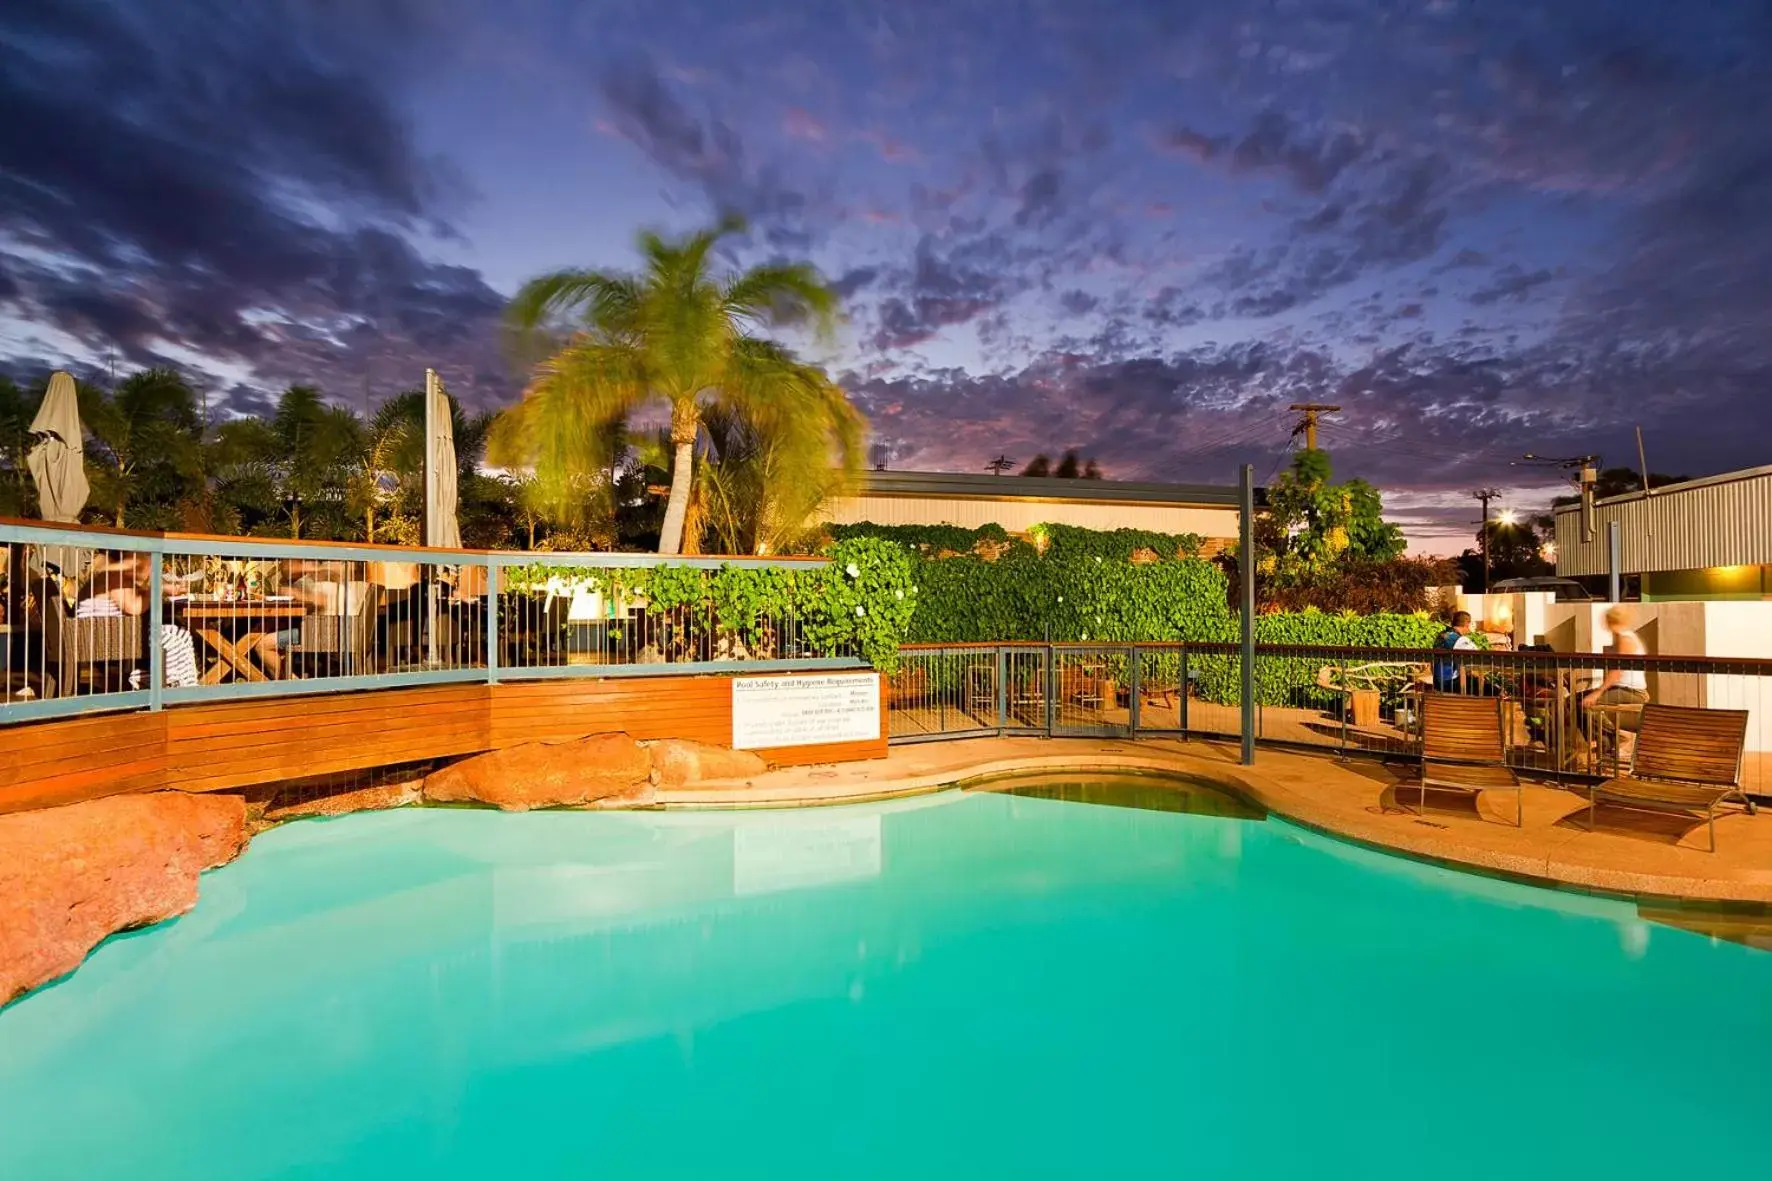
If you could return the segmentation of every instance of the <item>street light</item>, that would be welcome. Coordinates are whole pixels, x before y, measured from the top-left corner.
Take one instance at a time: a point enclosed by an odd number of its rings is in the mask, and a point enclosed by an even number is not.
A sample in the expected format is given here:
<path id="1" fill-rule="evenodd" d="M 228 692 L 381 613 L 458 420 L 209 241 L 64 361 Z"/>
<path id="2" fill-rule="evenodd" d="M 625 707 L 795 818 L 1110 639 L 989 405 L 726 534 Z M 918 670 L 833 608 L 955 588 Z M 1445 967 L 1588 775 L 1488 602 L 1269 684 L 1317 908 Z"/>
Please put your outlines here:
<path id="1" fill-rule="evenodd" d="M 1497 515 L 1498 524 L 1509 528 L 1518 522 L 1518 515 L 1515 510 L 1507 509 L 1503 509 Z"/>

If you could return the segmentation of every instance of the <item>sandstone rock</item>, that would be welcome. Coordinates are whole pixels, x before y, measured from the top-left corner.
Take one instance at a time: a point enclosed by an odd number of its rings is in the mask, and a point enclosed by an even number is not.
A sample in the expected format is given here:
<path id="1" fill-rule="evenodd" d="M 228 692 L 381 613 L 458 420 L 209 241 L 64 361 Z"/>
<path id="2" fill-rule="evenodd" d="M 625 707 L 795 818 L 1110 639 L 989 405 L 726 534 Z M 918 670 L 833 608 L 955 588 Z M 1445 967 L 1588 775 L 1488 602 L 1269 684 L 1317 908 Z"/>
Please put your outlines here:
<path id="1" fill-rule="evenodd" d="M 60 807 L 0 816 L 0 1004 L 75 969 L 93 947 L 114 932 L 145 926 L 189 911 L 197 900 L 199 872 L 234 859 L 247 842 L 245 804 L 239 796 L 161 792 L 123 795 Z"/>
<path id="2" fill-rule="evenodd" d="M 761 757 L 749 751 L 737 751 L 724 747 L 682 739 L 665 739 L 653 743 L 650 748 L 652 763 L 659 786 L 673 788 L 710 779 L 745 779 L 767 771 L 767 765 Z"/>
<path id="3" fill-rule="evenodd" d="M 544 807 L 572 807 L 633 791 L 648 783 L 651 764 L 648 752 L 627 734 L 614 732 L 558 743 L 528 743 L 469 758 L 429 775 L 424 782 L 424 796 L 435 801 L 487 803 L 512 812 Z"/>
<path id="4" fill-rule="evenodd" d="M 354 812 L 397 808 L 417 803 L 422 797 L 424 780 L 419 778 L 407 780 L 328 795 L 282 807 L 273 808 L 265 813 L 265 820 L 276 822 L 295 819 L 343 815 Z"/>

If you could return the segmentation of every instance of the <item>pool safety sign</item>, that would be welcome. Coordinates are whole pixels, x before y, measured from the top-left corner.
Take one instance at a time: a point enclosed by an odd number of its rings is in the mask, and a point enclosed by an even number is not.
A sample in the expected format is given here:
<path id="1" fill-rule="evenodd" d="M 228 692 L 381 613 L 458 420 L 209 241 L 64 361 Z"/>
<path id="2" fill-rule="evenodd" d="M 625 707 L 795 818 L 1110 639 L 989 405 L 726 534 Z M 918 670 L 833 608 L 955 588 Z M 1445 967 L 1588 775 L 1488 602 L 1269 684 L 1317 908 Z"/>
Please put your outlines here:
<path id="1" fill-rule="evenodd" d="M 881 735 L 880 683 L 877 673 L 743 677 L 733 679 L 733 749 L 750 749 L 876 741 Z"/>

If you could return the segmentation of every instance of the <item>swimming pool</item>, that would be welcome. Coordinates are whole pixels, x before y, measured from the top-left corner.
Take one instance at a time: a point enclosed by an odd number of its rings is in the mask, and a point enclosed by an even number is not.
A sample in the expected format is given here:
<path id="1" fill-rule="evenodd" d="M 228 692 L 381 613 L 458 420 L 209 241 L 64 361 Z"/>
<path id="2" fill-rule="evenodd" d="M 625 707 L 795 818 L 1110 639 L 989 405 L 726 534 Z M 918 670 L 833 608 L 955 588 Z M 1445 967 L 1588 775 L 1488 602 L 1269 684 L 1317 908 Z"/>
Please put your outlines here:
<path id="1" fill-rule="evenodd" d="M 1631 904 L 1532 889 L 1386 857 L 1320 838 L 1196 787 L 1190 813 L 1136 783 L 1120 789 L 1034 788 L 1029 795 L 960 792 L 860 807 L 730 813 L 531 813 L 415 809 L 288 826 L 263 835 L 238 863 L 206 876 L 198 908 L 174 924 L 110 941 L 77 974 L 0 1012 L 0 1175 L 19 1178 L 772 1177 L 1607 1177 L 1763 1175 L 1772 1032 L 1772 954 L 1641 921 Z M 1081 794 L 1135 807 L 1073 802 Z"/>

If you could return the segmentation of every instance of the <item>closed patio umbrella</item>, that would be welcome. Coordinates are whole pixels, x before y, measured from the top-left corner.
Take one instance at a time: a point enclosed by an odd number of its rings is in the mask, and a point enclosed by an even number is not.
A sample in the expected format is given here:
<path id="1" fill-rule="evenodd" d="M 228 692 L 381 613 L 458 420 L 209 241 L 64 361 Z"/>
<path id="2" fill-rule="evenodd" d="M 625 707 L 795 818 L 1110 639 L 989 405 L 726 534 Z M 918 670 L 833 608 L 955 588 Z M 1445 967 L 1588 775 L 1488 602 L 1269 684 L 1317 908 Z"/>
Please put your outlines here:
<path id="1" fill-rule="evenodd" d="M 425 405 L 425 545 L 434 547 L 459 548 L 461 543 L 457 511 L 458 493 L 457 464 L 449 402 L 440 377 L 435 370 L 427 369 Z M 428 629 L 428 655 L 431 666 L 438 665 L 438 589 L 435 581 L 429 581 L 429 601 L 431 625 Z"/>
<path id="2" fill-rule="evenodd" d="M 45 397 L 28 430 L 40 439 L 27 455 L 27 465 L 38 490 L 40 515 L 45 521 L 76 522 L 85 505 L 91 490 L 84 470 L 83 434 L 74 379 L 65 371 L 57 371 L 51 377 Z"/>
<path id="3" fill-rule="evenodd" d="M 457 463 L 449 402 L 439 375 L 434 370 L 426 369 L 425 427 L 426 439 L 425 466 L 425 545 L 458 549 L 461 543 L 457 511 L 458 496 Z"/>
<path id="4" fill-rule="evenodd" d="M 90 494 L 90 486 L 84 470 L 84 442 L 74 379 L 66 371 L 56 371 L 52 375 L 43 401 L 28 430 L 39 440 L 27 454 L 27 466 L 38 491 L 40 518 L 53 522 L 77 522 Z M 40 546 L 33 561 L 71 576 L 84 564 L 82 552 L 63 546 Z"/>

